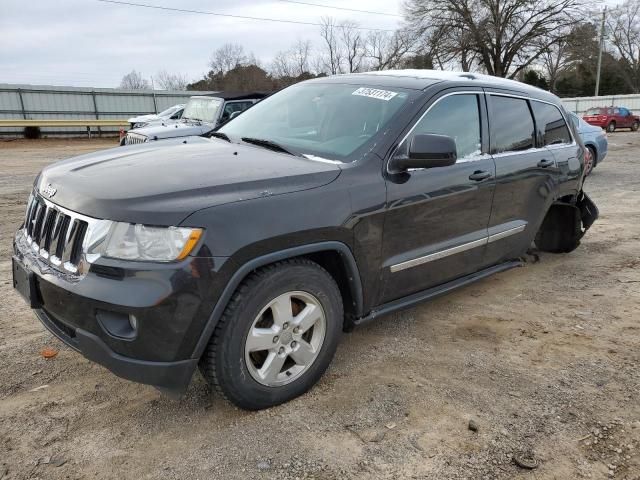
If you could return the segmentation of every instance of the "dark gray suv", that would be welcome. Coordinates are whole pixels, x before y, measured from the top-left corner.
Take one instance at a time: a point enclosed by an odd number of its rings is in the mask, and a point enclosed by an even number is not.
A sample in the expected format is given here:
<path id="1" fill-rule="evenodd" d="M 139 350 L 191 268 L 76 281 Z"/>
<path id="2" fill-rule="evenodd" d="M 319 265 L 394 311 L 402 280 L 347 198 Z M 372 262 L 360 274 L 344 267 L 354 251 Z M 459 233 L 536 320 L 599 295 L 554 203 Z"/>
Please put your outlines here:
<path id="1" fill-rule="evenodd" d="M 534 243 L 540 251 L 571 252 L 598 215 L 596 207 L 583 192 L 584 149 L 558 98 L 546 92 L 517 82 L 473 74 L 411 70 L 335 76 L 300 83 L 274 94 L 223 126 L 208 140 L 155 142 L 125 150 L 118 148 L 66 160 L 46 167 L 36 179 L 23 224 L 15 235 L 13 263 L 14 287 L 24 296 L 44 326 L 65 343 L 120 376 L 176 393 L 184 392 L 197 366 L 217 391 L 242 408 L 261 409 L 286 401 L 309 390 L 329 365 L 343 331 L 521 264 L 520 258 Z"/>

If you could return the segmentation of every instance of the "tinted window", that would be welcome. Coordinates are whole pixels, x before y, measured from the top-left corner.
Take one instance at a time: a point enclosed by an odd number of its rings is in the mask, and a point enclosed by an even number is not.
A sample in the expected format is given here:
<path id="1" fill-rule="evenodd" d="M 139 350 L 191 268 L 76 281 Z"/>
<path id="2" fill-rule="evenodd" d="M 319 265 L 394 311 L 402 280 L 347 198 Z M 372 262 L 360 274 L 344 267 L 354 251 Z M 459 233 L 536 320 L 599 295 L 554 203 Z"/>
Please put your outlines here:
<path id="1" fill-rule="evenodd" d="M 446 135 L 452 137 L 456 143 L 458 159 L 481 154 L 480 114 L 477 95 L 466 94 L 445 97 L 430 108 L 428 112 L 416 125 L 410 137 L 404 142 L 398 151 L 406 154 L 411 138 L 416 134 L 433 134 Z"/>
<path id="2" fill-rule="evenodd" d="M 560 111 L 556 106 L 532 100 L 531 105 L 534 113 L 538 133 L 538 137 L 545 146 L 572 142 L 568 127 Z"/>
<path id="3" fill-rule="evenodd" d="M 597 115 L 604 114 L 606 113 L 606 109 L 596 108 L 589 108 L 585 113 L 585 115 Z"/>
<path id="4" fill-rule="evenodd" d="M 620 111 L 621 115 L 626 116 L 630 115 L 630 112 L 625 108 L 620 108 Z"/>
<path id="5" fill-rule="evenodd" d="M 490 96 L 491 106 L 491 114 L 490 118 L 491 132 L 492 153 L 497 153 L 524 150 L 534 147 L 534 123 L 526 100 L 517 98 L 496 96 Z"/>

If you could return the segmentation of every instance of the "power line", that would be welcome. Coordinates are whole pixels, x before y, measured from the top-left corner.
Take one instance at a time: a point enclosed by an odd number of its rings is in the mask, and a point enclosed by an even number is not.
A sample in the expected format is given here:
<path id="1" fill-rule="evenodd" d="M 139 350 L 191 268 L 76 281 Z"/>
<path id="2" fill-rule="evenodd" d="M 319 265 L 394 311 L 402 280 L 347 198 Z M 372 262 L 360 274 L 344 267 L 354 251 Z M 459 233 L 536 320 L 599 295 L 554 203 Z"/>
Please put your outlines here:
<path id="1" fill-rule="evenodd" d="M 262 17 L 244 16 L 231 14 L 227 14 L 207 11 L 186 9 L 139 3 L 115 0 L 94 0 L 100 2 L 113 4 L 146 8 L 184 13 L 189 13 L 231 18 L 247 20 L 275 22 L 279 23 L 296 24 L 312 26 L 324 26 L 320 23 L 280 19 Z M 356 26 L 352 28 L 360 30 L 390 32 L 395 32 L 395 30 L 389 29 L 381 29 Z"/>
<path id="2" fill-rule="evenodd" d="M 287 3 L 318 7 L 339 10 L 361 13 L 380 15 L 386 16 L 390 16 L 403 18 L 403 16 L 398 14 L 380 12 L 374 11 L 354 9 L 350 8 L 318 4 L 299 1 L 291 0 L 279 0 L 279 1 Z"/>

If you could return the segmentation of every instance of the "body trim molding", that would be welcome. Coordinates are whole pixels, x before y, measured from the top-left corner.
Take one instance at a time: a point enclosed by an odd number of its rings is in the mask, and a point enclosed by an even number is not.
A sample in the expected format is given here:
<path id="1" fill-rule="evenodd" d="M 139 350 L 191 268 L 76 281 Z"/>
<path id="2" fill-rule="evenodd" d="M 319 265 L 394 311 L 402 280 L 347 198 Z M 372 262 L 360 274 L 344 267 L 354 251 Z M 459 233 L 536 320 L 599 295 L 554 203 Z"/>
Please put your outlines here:
<path id="1" fill-rule="evenodd" d="M 396 264 L 390 266 L 390 271 L 394 273 L 440 259 L 478 247 L 483 246 L 522 232 L 525 230 L 527 223 L 488 235 L 480 239 L 469 242 L 453 247 L 448 248 L 426 255 L 422 256 Z"/>

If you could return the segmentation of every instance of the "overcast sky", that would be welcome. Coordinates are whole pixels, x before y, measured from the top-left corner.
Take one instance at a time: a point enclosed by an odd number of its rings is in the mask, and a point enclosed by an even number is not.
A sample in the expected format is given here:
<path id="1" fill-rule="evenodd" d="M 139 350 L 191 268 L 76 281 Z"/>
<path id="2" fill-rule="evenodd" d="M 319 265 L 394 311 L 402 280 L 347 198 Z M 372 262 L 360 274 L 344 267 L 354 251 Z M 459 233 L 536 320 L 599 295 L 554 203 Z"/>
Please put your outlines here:
<path id="1" fill-rule="evenodd" d="M 189 80 L 197 80 L 208 70 L 207 65 L 213 51 L 226 42 L 241 43 L 248 53 L 253 52 L 266 67 L 277 51 L 286 49 L 299 39 L 308 40 L 320 45 L 319 27 L 315 26 L 220 17 L 202 14 L 172 12 L 127 5 L 104 3 L 94 0 L 0 0 L 0 83 L 12 83 L 106 87 L 117 87 L 123 75 L 135 69 L 148 78 L 162 70 L 184 73 Z M 129 2 L 226 14 L 318 23 L 321 16 L 331 16 L 338 20 L 351 20 L 359 22 L 361 26 L 374 29 L 395 29 L 403 21 L 400 17 L 402 0 L 298 0 L 308 3 L 387 13 L 383 15 L 368 14 L 290 3 L 279 0 L 130 0 Z M 591 6 L 607 4 L 613 6 L 622 0 L 591 0 Z"/>
<path id="2" fill-rule="evenodd" d="M 308 39 L 319 43 L 319 27 L 218 17 L 208 15 L 162 11 L 138 7 L 103 3 L 93 0 L 43 0 L 32 2 L 21 0 L 0 0 L 0 83 L 117 87 L 124 74 L 135 68 L 147 78 L 161 70 L 185 73 L 189 79 L 197 80 L 206 72 L 209 59 L 216 48 L 227 42 L 238 42 L 267 64 L 276 51 L 286 49 L 298 39 Z M 403 19 L 399 17 L 359 13 L 287 3 L 280 0 L 131 0 L 132 2 L 228 14 L 310 22 L 318 22 L 321 16 L 328 15 L 340 20 L 354 20 L 369 28 L 395 29 Z M 300 0 L 311 3 L 396 14 L 400 14 L 401 0 Z"/>

